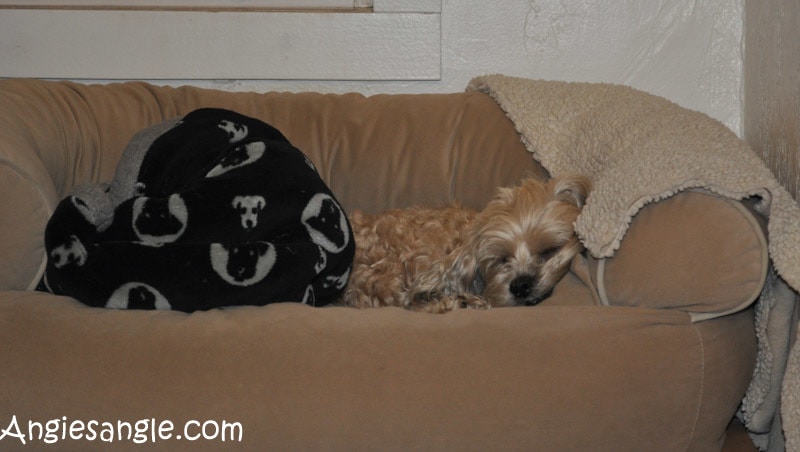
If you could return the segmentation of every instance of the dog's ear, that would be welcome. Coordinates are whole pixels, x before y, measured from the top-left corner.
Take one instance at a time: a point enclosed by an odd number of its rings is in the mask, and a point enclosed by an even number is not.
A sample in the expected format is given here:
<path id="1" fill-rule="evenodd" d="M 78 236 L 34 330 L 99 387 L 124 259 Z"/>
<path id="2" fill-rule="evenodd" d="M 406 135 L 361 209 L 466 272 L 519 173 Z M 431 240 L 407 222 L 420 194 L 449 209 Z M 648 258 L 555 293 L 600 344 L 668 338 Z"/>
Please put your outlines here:
<path id="1" fill-rule="evenodd" d="M 408 293 L 405 302 L 406 306 L 428 302 L 446 296 L 468 293 L 480 294 L 485 284 L 479 276 L 474 250 L 465 245 L 463 245 L 444 260 L 435 262 L 429 270 L 418 274 Z"/>
<path id="2" fill-rule="evenodd" d="M 559 201 L 575 205 L 579 208 L 583 207 L 591 190 L 591 181 L 588 177 L 581 175 L 568 175 L 553 179 L 555 185 L 553 190 L 555 199 Z"/>
<path id="3" fill-rule="evenodd" d="M 477 253 L 473 246 L 468 242 L 457 249 L 452 256 L 454 256 L 445 270 L 444 277 L 444 284 L 445 292 L 450 294 L 467 293 L 480 294 L 484 288 L 481 286 L 477 258 Z"/>
<path id="4" fill-rule="evenodd" d="M 495 195 L 495 200 L 507 203 L 512 201 L 515 195 L 514 189 L 507 187 L 497 187 Z"/>

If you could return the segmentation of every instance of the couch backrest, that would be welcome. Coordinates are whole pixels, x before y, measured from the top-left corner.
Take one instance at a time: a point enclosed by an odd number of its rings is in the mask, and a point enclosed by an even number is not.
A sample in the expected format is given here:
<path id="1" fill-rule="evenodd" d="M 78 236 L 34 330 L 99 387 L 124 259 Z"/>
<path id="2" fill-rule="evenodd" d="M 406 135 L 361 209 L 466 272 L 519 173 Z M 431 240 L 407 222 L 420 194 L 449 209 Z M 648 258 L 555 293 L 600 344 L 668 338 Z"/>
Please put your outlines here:
<path id="1" fill-rule="evenodd" d="M 137 131 L 202 107 L 228 108 L 262 120 L 278 128 L 315 163 L 322 176 L 347 210 L 360 209 L 370 212 L 411 205 L 442 205 L 457 200 L 468 206 L 479 207 L 489 201 L 498 186 L 514 184 L 524 176 L 546 177 L 546 173 L 527 153 L 510 121 L 492 99 L 481 93 L 364 96 L 357 94 L 236 93 L 189 87 L 158 87 L 143 83 L 95 85 L 29 80 L 0 80 L 0 267 L 0 290 L 20 290 L 34 287 L 41 275 L 45 261 L 43 241 L 44 227 L 57 202 L 80 184 L 110 181 L 125 145 Z"/>

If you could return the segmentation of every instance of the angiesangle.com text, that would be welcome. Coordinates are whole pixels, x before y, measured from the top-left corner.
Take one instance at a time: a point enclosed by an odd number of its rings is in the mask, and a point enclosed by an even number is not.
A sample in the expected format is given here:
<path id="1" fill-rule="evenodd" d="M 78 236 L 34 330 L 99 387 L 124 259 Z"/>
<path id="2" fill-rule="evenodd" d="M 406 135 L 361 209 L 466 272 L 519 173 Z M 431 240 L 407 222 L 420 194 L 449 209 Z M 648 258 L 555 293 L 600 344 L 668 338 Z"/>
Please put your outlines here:
<path id="1" fill-rule="evenodd" d="M 51 444 L 70 441 L 84 441 L 110 443 L 130 442 L 135 444 L 154 443 L 164 441 L 202 441 L 241 442 L 244 434 L 242 424 L 238 422 L 208 420 L 202 421 L 190 420 L 178 425 L 170 420 L 158 420 L 153 418 L 130 421 L 121 420 L 111 421 L 86 420 L 69 419 L 65 416 L 44 421 L 28 420 L 19 420 L 15 414 L 4 425 L 0 417 L 0 450 L 4 443 L 16 442 L 23 445 L 40 443 Z"/>

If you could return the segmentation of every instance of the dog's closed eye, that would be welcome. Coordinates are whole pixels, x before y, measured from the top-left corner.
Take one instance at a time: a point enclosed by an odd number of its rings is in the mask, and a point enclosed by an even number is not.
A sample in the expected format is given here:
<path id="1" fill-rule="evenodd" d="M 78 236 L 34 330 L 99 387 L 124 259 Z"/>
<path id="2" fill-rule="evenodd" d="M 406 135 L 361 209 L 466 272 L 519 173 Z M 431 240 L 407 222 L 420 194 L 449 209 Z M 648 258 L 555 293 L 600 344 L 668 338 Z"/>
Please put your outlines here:
<path id="1" fill-rule="evenodd" d="M 548 260 L 555 256 L 560 250 L 561 248 L 557 246 L 554 246 L 546 248 L 545 249 L 539 252 L 539 254 L 540 258 L 544 261 Z"/>

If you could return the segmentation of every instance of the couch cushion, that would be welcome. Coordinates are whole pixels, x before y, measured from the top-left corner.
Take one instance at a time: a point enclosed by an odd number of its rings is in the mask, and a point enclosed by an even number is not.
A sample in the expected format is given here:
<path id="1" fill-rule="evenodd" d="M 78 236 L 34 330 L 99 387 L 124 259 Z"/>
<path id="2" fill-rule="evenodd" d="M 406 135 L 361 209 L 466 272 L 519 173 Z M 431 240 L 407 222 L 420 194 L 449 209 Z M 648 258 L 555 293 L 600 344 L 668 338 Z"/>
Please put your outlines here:
<path id="1" fill-rule="evenodd" d="M 745 390 L 755 354 L 752 312 L 748 311 L 711 322 L 692 323 L 686 313 L 672 310 L 608 307 L 546 307 L 456 311 L 442 315 L 415 313 L 396 308 L 356 310 L 348 308 L 312 308 L 297 304 L 277 304 L 259 308 L 245 307 L 194 313 L 107 310 L 85 307 L 73 301 L 44 294 L 0 293 L 0 361 L 0 412 L 16 415 L 24 429 L 28 420 L 135 421 L 142 418 L 175 421 L 175 436 L 186 420 L 241 422 L 244 449 L 305 450 L 494 450 L 718 450 L 731 415 Z M 171 450 L 220 448 L 219 440 L 190 442 L 172 439 L 149 445 Z M 63 441 L 59 446 L 84 450 L 109 448 L 103 441 Z M 15 438 L 5 438 L 4 446 L 13 446 Z M 132 446 L 128 441 L 113 446 Z"/>
<path id="2" fill-rule="evenodd" d="M 694 321 L 717 317 L 743 309 L 756 300 L 765 281 L 768 265 L 767 242 L 761 225 L 755 216 L 741 204 L 700 191 L 687 191 L 643 208 L 633 220 L 618 252 L 611 258 L 598 260 L 589 258 L 591 272 L 601 303 L 606 305 L 680 309 L 690 313 Z"/>

